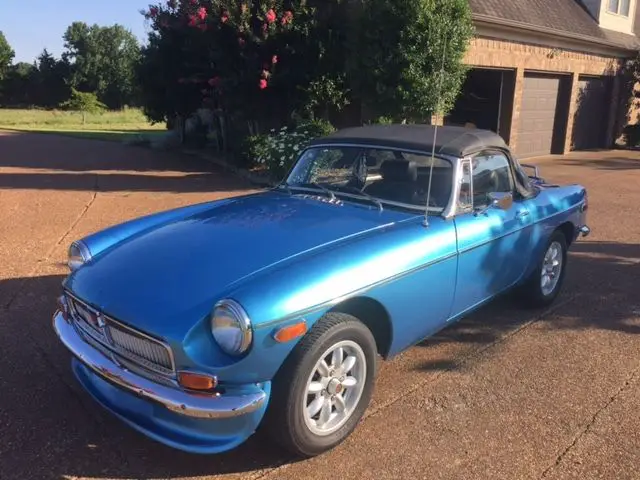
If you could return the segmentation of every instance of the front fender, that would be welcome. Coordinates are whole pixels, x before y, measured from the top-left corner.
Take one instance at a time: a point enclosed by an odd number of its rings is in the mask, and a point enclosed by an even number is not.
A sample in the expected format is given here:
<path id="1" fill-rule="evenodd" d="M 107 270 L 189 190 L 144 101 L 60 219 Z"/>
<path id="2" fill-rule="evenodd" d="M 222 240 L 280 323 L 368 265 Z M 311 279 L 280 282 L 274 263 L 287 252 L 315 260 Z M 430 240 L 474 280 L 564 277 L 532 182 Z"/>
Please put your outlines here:
<path id="1" fill-rule="evenodd" d="M 246 311 L 254 326 L 254 337 L 251 349 L 245 358 L 238 360 L 226 356 L 217 348 L 211 348 L 212 334 L 207 320 L 202 321 L 188 333 L 185 343 L 185 353 L 194 361 L 204 368 L 211 366 L 221 381 L 242 382 L 259 382 L 271 380 L 299 340 L 283 343 L 276 342 L 273 335 L 280 328 L 304 319 L 309 329 L 329 310 L 344 299 L 360 295 L 366 291 L 372 299 L 389 308 L 390 317 L 398 319 L 397 331 L 392 332 L 393 344 L 390 351 L 395 352 L 414 342 L 440 325 L 449 314 L 455 281 L 455 229 L 451 223 L 434 221 L 428 231 L 422 224 L 422 217 L 415 217 L 412 221 L 387 226 L 373 235 L 345 241 L 332 249 L 319 251 L 286 261 L 248 277 L 225 293 L 225 297 L 238 301 Z M 431 318 L 424 322 L 424 305 L 430 305 Z M 436 279 L 435 286 L 425 290 Z"/>
<path id="2" fill-rule="evenodd" d="M 248 353 L 239 359 L 226 354 L 216 345 L 211 332 L 208 318 L 197 324 L 193 329 L 189 331 L 183 342 L 183 350 L 180 356 L 189 360 L 190 368 L 216 375 L 221 385 L 239 385 L 271 381 L 275 375 L 297 344 L 304 337 L 299 337 L 288 342 L 280 343 L 274 339 L 275 333 L 281 328 L 303 320 L 306 322 L 308 331 L 325 314 L 328 308 L 324 308 L 302 316 L 293 317 L 269 324 L 258 325 L 254 328 L 252 345 Z"/>

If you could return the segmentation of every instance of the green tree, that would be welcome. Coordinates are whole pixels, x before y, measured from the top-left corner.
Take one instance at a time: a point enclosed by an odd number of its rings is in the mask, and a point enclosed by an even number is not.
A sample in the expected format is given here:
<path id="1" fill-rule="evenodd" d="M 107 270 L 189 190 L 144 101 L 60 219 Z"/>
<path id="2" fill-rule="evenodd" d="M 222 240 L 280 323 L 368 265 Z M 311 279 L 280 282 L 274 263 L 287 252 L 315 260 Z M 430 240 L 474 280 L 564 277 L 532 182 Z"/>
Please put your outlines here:
<path id="1" fill-rule="evenodd" d="M 374 116 L 381 115 L 389 116 L 395 120 L 423 121 L 434 114 L 446 114 L 452 107 L 465 78 L 467 69 L 463 63 L 463 58 L 473 33 L 473 25 L 468 0 L 361 0 L 361 5 L 355 15 L 356 24 L 350 50 L 348 69 L 351 83 L 364 107 Z"/>
<path id="2" fill-rule="evenodd" d="M 115 109 L 128 105 L 136 104 L 137 88 L 135 70 L 140 58 L 140 47 L 136 38 L 131 32 L 120 25 L 115 25 L 106 27 L 95 25 L 90 26 L 83 22 L 74 22 L 68 28 L 63 36 L 65 48 L 63 58 L 71 67 L 70 84 L 77 89 L 96 92 L 98 98 L 110 108 Z"/>
<path id="3" fill-rule="evenodd" d="M 45 48 L 37 58 L 35 64 L 37 71 L 31 86 L 33 95 L 33 103 L 39 106 L 46 107 L 55 107 L 70 96 L 70 88 L 68 84 L 71 73 L 71 68 L 67 61 L 61 59 L 57 59 L 46 50 Z"/>
<path id="4" fill-rule="evenodd" d="M 207 85 L 206 81 L 197 82 L 190 78 L 188 39 L 188 33 L 178 29 L 165 32 L 163 35 L 150 34 L 148 44 L 142 51 L 142 60 L 138 67 L 137 73 L 140 84 L 140 98 L 145 114 L 151 122 L 156 123 L 166 122 L 169 127 L 177 123 L 184 129 L 184 120 L 198 108 L 202 105 L 203 97 L 202 89 Z"/>
<path id="5" fill-rule="evenodd" d="M 24 62 L 18 62 L 8 68 L 4 79 L 2 82 L 0 92 L 0 103 L 4 105 L 16 107 L 20 106 L 25 107 L 33 105 L 34 91 L 34 86 L 38 73 L 35 65 Z"/>
<path id="6" fill-rule="evenodd" d="M 202 105 L 208 105 L 229 121 L 225 125 L 243 125 L 252 134 L 291 120 L 293 112 L 326 116 L 332 110 L 340 110 L 347 103 L 344 76 L 344 45 L 347 27 L 346 2 L 342 0 L 246 0 L 171 1 L 151 6 L 144 14 L 151 24 L 148 46 L 144 49 L 139 73 L 144 109 L 151 120 L 160 121 L 186 116 Z"/>
<path id="7" fill-rule="evenodd" d="M 10 46 L 5 36 L 1 30 L 0 32 L 0 81 L 3 80 L 7 71 L 11 65 L 15 56 L 15 52 Z"/>
<path id="8" fill-rule="evenodd" d="M 106 105 L 99 101 L 96 94 L 91 92 L 81 92 L 72 87 L 71 92 L 71 97 L 60 105 L 61 107 L 69 110 L 81 112 L 83 124 L 86 124 L 86 113 L 99 113 L 103 111 L 107 108 Z"/>

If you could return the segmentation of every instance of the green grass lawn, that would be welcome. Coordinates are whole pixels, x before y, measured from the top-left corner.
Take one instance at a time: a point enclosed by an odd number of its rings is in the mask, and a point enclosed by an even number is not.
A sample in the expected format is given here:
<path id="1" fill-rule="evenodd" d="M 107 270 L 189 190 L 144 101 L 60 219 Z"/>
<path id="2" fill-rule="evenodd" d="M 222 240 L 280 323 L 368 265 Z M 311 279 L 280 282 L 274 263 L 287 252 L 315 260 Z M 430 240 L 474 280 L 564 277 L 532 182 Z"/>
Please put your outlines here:
<path id="1" fill-rule="evenodd" d="M 166 131 L 164 124 L 151 125 L 141 111 L 137 109 L 126 109 L 122 111 L 111 111 L 100 114 L 87 114 L 85 123 L 83 125 L 81 113 L 55 110 L 21 109 L 0 109 L 0 129 L 56 134 L 89 139 L 95 139 L 120 142 L 134 135 L 147 135 Z"/>

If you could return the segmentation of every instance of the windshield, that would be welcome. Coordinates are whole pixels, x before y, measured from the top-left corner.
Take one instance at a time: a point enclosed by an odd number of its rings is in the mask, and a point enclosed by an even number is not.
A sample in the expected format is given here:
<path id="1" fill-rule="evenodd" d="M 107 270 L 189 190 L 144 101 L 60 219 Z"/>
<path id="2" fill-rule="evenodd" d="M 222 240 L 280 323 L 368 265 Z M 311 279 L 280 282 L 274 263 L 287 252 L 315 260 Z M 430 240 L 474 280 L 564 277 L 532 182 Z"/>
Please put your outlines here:
<path id="1" fill-rule="evenodd" d="M 449 202 L 453 181 L 453 165 L 449 160 L 438 157 L 432 159 L 430 154 L 420 154 L 398 150 L 344 146 L 337 145 L 328 147 L 313 147 L 306 150 L 299 159 L 285 182 L 285 187 L 317 191 L 328 195 L 359 199 L 363 201 L 414 209 L 424 211 L 427 206 L 427 194 L 429 186 L 430 173 L 432 172 L 431 191 L 428 212 L 441 213 Z"/>

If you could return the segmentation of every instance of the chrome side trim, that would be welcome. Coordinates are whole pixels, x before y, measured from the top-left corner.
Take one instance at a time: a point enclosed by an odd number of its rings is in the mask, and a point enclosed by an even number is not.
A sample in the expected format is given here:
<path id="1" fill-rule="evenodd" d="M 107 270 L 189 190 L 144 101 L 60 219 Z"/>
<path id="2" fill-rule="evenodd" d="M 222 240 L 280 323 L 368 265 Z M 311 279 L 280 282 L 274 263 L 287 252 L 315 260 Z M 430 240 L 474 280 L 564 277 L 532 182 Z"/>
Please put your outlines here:
<path id="1" fill-rule="evenodd" d="M 73 325 L 67 322 L 59 309 L 53 316 L 53 329 L 62 342 L 70 351 L 76 357 L 95 374 L 127 392 L 157 403 L 175 413 L 191 417 L 205 419 L 216 419 L 231 418 L 251 413 L 262 407 L 268 397 L 264 391 L 243 395 L 210 395 L 190 393 L 153 382 L 122 367 L 84 341 Z"/>
<path id="2" fill-rule="evenodd" d="M 453 252 L 435 260 L 430 261 L 426 263 L 371 284 L 365 286 L 321 303 L 291 313 L 279 318 L 260 323 L 255 326 L 256 329 L 270 328 L 282 322 L 313 313 L 320 310 L 334 306 L 344 301 L 362 294 L 372 289 L 400 279 L 407 276 L 425 269 L 439 263 L 455 258 L 459 252 Z"/>

